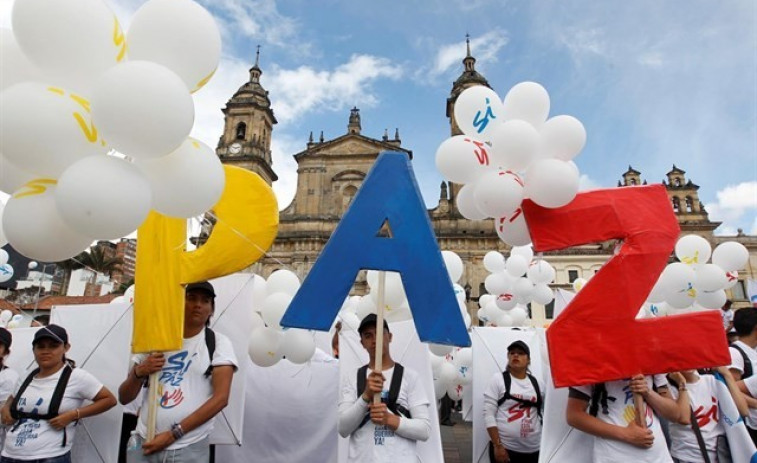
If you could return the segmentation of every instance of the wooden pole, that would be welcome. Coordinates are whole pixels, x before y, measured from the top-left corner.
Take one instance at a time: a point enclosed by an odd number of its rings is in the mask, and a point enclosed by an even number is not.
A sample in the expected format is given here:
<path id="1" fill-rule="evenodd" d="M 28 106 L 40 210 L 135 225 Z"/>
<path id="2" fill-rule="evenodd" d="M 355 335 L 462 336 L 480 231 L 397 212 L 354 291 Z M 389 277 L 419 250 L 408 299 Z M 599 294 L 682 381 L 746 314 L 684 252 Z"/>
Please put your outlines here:
<path id="1" fill-rule="evenodd" d="M 637 424 L 643 429 L 647 429 L 646 421 L 645 404 L 642 396 L 638 393 L 633 393 L 634 406 L 635 410 L 635 416 Z"/>
<path id="2" fill-rule="evenodd" d="M 156 432 L 156 427 L 158 398 L 158 379 L 159 371 L 149 375 L 148 390 L 147 430 L 146 441 L 152 440 L 155 436 Z"/>
<path id="3" fill-rule="evenodd" d="M 376 346 L 374 371 L 382 373 L 383 367 L 383 350 L 384 320 L 385 292 L 385 283 L 386 271 L 379 271 L 378 276 L 378 288 L 376 334 Z M 372 403 L 377 404 L 381 403 L 381 394 L 374 394 Z"/>

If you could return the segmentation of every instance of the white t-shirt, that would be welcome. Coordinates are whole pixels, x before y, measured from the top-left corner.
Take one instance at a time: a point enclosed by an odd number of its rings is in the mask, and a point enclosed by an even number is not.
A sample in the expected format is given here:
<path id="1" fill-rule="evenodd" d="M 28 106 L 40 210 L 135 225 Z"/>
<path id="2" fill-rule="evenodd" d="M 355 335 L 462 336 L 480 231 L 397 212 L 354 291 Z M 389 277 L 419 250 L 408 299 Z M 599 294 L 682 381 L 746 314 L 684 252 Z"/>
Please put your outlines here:
<path id="1" fill-rule="evenodd" d="M 183 340 L 182 350 L 165 352 L 165 363 L 159 374 L 159 389 L 160 401 L 157 409 L 156 432 L 169 431 L 174 423 L 178 423 L 196 410 L 212 396 L 213 390 L 210 378 L 204 375 L 210 363 L 209 354 L 205 340 L 205 333 L 203 329 L 199 334 Z M 231 342 L 226 336 L 215 331 L 216 344 L 212 366 L 232 365 L 236 371 L 237 361 Z M 213 418 L 185 434 L 182 438 L 170 445 L 167 449 L 179 449 L 200 441 L 210 434 L 213 427 Z M 141 413 L 136 429 L 141 437 L 145 439 L 147 432 L 147 413 Z M 147 354 L 138 354 L 133 357 L 133 364 L 142 362 Z M 148 410 L 148 394 L 144 393 L 142 410 Z"/>
<path id="2" fill-rule="evenodd" d="M 18 383 L 19 377 L 18 373 L 14 370 L 10 368 L 6 368 L 0 371 L 0 407 L 2 407 L 7 399 L 13 392 Z M 6 425 L 0 425 L 0 451 L 2 450 L 7 429 Z"/>
<path id="3" fill-rule="evenodd" d="M 531 453 L 539 451 L 540 446 L 542 425 L 536 407 L 529 407 L 512 399 L 507 400 L 497 407 L 497 402 L 505 393 L 505 385 L 502 373 L 496 373 L 491 379 L 484 393 L 484 421 L 487 428 L 497 426 L 500 440 L 506 449 L 524 453 Z M 521 398 L 535 403 L 537 399 L 536 392 L 529 378 L 519 379 L 511 376 L 510 396 Z M 543 382 L 537 379 L 543 403 L 545 388 Z"/>
<path id="4" fill-rule="evenodd" d="M 719 420 L 718 388 L 720 383 L 724 387 L 713 375 L 701 375 L 698 381 L 686 385 L 691 406 L 695 413 L 705 445 L 710 457 L 710 461 L 716 461 L 717 436 L 725 434 L 725 430 Z M 684 461 L 702 461 L 703 457 L 695 434 L 691 424 L 686 426 L 671 422 L 669 426 L 671 441 L 671 456 Z M 677 388 L 671 387 L 671 394 L 677 401 L 679 393 Z"/>
<path id="5" fill-rule="evenodd" d="M 594 436 L 593 463 L 672 463 L 660 425 L 651 408 L 644 403 L 647 428 L 653 432 L 654 442 L 652 448 L 644 449 L 621 441 Z M 635 417 L 634 403 L 628 380 L 604 382 L 608 396 L 608 414 L 604 414 L 601 405 L 596 417 L 603 421 L 617 426 L 626 427 Z M 592 395 L 593 385 L 572 388 L 590 399 Z M 654 384 L 658 386 L 668 386 L 664 375 L 654 375 Z M 653 380 L 652 376 L 646 376 L 648 387 L 652 388 Z"/>
<path id="6" fill-rule="evenodd" d="M 416 441 L 400 436 L 387 426 L 377 426 L 369 420 L 361 427 L 350 434 L 348 456 L 348 461 L 364 463 L 416 463 L 418 459 L 416 452 Z M 430 403 L 416 372 L 408 368 L 404 368 L 397 403 L 409 410 L 418 406 L 426 406 Z M 354 371 L 342 378 L 342 390 L 340 400 L 340 407 L 352 405 L 358 396 L 357 391 L 356 374 Z M 387 398 L 394 373 L 394 367 L 382 372 L 385 380 L 381 398 Z M 366 377 L 372 372 L 367 368 Z"/>
<path id="7" fill-rule="evenodd" d="M 62 455 L 70 451 L 75 435 L 75 422 L 70 423 L 65 429 L 66 445 L 62 446 L 65 431 L 52 428 L 47 420 L 22 419 L 7 429 L 2 456 L 18 459 L 44 459 Z M 85 400 L 92 400 L 104 385 L 89 373 L 79 368 L 73 368 L 59 408 L 59 414 L 82 407 Z M 62 367 L 58 372 L 45 378 L 34 378 L 18 400 L 18 410 L 26 412 L 36 411 L 41 414 L 47 414 L 56 385 L 63 371 Z M 19 380 L 13 392 L 14 397 L 18 392 L 21 385 L 27 376 Z"/>
<path id="8" fill-rule="evenodd" d="M 744 383 L 751 396 L 754 398 L 757 398 L 757 375 L 753 375 L 748 378 L 743 380 Z"/>
<path id="9" fill-rule="evenodd" d="M 757 351 L 741 341 L 737 340 L 733 344 L 739 346 L 746 354 L 752 366 L 753 375 L 757 375 Z M 731 361 L 730 369 L 735 369 L 744 375 L 744 359 L 741 353 L 733 347 L 730 347 Z M 745 422 L 747 426 L 753 429 L 757 429 L 757 409 L 749 408 L 749 417 L 746 417 Z"/>

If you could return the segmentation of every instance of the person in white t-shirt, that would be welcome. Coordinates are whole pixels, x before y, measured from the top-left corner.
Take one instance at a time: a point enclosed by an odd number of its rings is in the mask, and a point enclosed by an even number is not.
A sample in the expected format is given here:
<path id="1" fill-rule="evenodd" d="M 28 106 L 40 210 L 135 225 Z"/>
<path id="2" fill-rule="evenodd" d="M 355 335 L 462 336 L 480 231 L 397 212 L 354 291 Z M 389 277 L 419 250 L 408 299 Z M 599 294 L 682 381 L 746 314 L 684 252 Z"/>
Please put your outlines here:
<path id="1" fill-rule="evenodd" d="M 720 400 L 734 400 L 740 414 L 746 414 L 748 410 L 744 399 L 727 367 L 720 367 L 715 370 L 722 375 L 726 382 L 725 385 L 710 374 L 701 375 L 695 370 L 686 370 L 679 373 L 672 373 L 668 375 L 672 387 L 669 391 L 679 406 L 678 417 L 670 421 L 669 427 L 671 455 L 677 463 L 692 463 L 705 461 L 692 420 L 692 412 L 697 421 L 697 425 L 710 462 L 717 462 L 717 437 L 725 435 L 725 429 L 720 421 L 719 414 Z"/>
<path id="2" fill-rule="evenodd" d="M 757 352 L 755 348 L 757 344 L 757 308 L 749 307 L 737 310 L 734 316 L 734 325 L 739 339 L 730 346 L 731 361 L 730 370 L 735 380 L 737 381 L 751 377 L 757 373 Z M 745 419 L 746 426 L 752 440 L 757 446 L 757 399 L 744 395 L 749 408 L 749 414 Z"/>
<path id="3" fill-rule="evenodd" d="M 157 408 L 156 436 L 146 442 L 149 399 L 145 393 L 136 430 L 141 440 L 142 452 L 128 452 L 127 461 L 149 462 L 175 461 L 205 463 L 209 460 L 209 435 L 213 427 L 213 418 L 227 406 L 233 374 L 237 368 L 237 362 L 230 339 L 220 333 L 210 331 L 207 327 L 214 310 L 215 293 L 212 285 L 206 281 L 187 285 L 185 295 L 184 339 L 181 350 L 161 353 L 135 355 L 127 378 L 119 387 L 119 399 L 122 404 L 128 404 L 135 399 L 150 374 L 160 372 L 158 379 L 160 399 Z M 214 338 L 215 348 L 211 359 L 208 336 Z"/>
<path id="4" fill-rule="evenodd" d="M 724 329 L 726 333 L 732 329 L 734 325 L 734 312 L 732 308 L 732 301 L 727 300 L 721 309 L 721 316 L 723 324 Z"/>
<path id="5" fill-rule="evenodd" d="M 12 335 L 7 329 L 0 327 L 0 407 L 2 407 L 7 399 L 12 393 L 19 380 L 19 376 L 17 372 L 5 365 L 5 360 L 10 353 L 10 349 L 12 342 Z M 0 452 L 3 447 L 5 434 L 7 429 L 4 425 L 0 425 Z"/>
<path id="6" fill-rule="evenodd" d="M 38 367 L 17 385 L 0 412 L 3 423 L 9 426 L 0 458 L 1 463 L 34 462 L 71 463 L 71 448 L 75 434 L 75 426 L 81 418 L 102 413 L 116 405 L 116 400 L 112 393 L 93 376 L 80 368 L 74 368 L 65 356 L 70 347 L 67 332 L 60 326 L 52 324 L 42 328 L 35 333 L 32 344 L 34 356 Z"/>
<path id="7" fill-rule="evenodd" d="M 377 371 L 375 355 L 377 318 L 375 314 L 369 314 L 362 320 L 358 330 L 362 345 L 369 353 L 369 364 L 356 371 L 342 377 L 342 388 L 339 406 L 338 432 L 343 437 L 349 437 L 348 461 L 363 463 L 414 463 L 419 461 L 416 452 L 416 441 L 427 441 L 430 434 L 429 400 L 416 372 L 393 361 L 388 347 L 393 337 L 385 320 L 381 368 Z M 381 395 L 382 402 L 374 405 L 373 400 L 375 394 Z M 361 389 L 358 385 L 358 381 L 365 384 Z M 391 401 L 396 393 L 396 403 Z"/>
<path id="8" fill-rule="evenodd" d="M 484 394 L 484 420 L 491 443 L 490 452 L 491 463 L 538 463 L 541 438 L 543 396 L 545 389 L 543 383 L 529 373 L 530 357 L 530 348 L 525 342 L 518 340 L 508 345 L 508 363 L 505 373 L 497 373 L 492 377 Z M 507 391 L 504 374 L 509 376 L 510 385 L 508 397 L 505 397 Z"/>
<path id="9" fill-rule="evenodd" d="M 566 415 L 568 425 L 594 436 L 593 463 L 672 463 L 660 424 L 652 409 L 669 420 L 677 416 L 677 404 L 668 395 L 668 384 L 664 375 L 646 376 L 638 375 L 628 380 L 611 381 L 596 385 L 570 387 Z M 636 416 L 633 397 L 634 392 L 642 395 L 643 401 L 643 416 L 645 427 L 639 426 Z M 653 383 L 659 392 L 654 392 Z"/>

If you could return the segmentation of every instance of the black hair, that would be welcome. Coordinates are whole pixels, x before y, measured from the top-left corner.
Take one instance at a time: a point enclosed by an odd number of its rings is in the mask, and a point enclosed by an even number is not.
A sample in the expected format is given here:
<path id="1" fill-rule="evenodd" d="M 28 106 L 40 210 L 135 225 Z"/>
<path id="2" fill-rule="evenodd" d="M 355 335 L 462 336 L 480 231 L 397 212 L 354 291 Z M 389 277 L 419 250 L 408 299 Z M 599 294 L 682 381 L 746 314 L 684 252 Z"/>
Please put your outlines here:
<path id="1" fill-rule="evenodd" d="M 746 307 L 735 311 L 733 324 L 738 336 L 747 336 L 752 333 L 757 323 L 757 308 L 753 307 Z"/>
<path id="2" fill-rule="evenodd" d="M 50 324 L 50 315 L 48 314 L 41 314 L 36 316 L 32 319 L 34 320 L 41 324 L 42 326 L 46 326 Z"/>

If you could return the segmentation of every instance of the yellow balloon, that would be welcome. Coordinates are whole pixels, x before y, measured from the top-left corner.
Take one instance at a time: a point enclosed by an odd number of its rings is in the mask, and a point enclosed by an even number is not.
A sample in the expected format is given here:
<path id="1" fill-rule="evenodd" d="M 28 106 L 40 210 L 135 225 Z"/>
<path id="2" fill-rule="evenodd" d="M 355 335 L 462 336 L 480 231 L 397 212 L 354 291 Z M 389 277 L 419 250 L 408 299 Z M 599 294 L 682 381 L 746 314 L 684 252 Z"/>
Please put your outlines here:
<path id="1" fill-rule="evenodd" d="M 178 350 L 182 345 L 184 314 L 184 284 L 220 277 L 245 269 L 262 257 L 274 241 L 278 227 L 278 205 L 271 187 L 256 174 L 238 167 L 225 166 L 226 185 L 220 200 L 212 210 L 218 220 L 206 243 L 195 251 L 185 252 L 186 232 L 186 219 L 169 218 L 152 210 L 146 222 L 138 229 L 137 263 L 135 279 L 133 353 Z"/>

